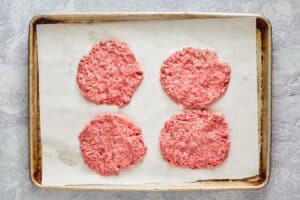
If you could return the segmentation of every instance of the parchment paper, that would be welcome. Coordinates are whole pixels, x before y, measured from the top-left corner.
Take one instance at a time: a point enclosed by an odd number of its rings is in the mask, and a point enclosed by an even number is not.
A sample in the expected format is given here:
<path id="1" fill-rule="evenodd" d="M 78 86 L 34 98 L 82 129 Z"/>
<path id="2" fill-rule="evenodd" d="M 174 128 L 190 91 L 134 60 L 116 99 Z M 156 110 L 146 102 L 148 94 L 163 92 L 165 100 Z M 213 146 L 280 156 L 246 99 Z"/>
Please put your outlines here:
<path id="1" fill-rule="evenodd" d="M 42 184 L 50 185 L 83 184 L 127 184 L 150 183 L 178 183 L 189 182 L 204 179 L 236 179 L 257 175 L 259 168 L 258 122 L 257 105 L 256 45 L 255 18 L 247 17 L 243 18 L 205 19 L 116 22 L 93 24 L 57 24 L 37 25 L 38 47 L 39 79 L 42 152 Z M 172 101 L 161 88 L 159 80 L 159 72 L 162 62 L 175 51 L 189 46 L 199 48 L 207 48 L 216 50 L 221 60 L 229 63 L 232 70 L 230 85 L 225 95 L 215 104 L 209 108 L 224 113 L 230 127 L 231 148 L 227 159 L 221 166 L 211 169 L 192 170 L 172 166 L 163 160 L 160 154 L 159 143 L 159 136 L 161 128 L 166 120 L 174 114 L 182 111 L 184 109 Z M 139 61 L 144 72 L 144 80 L 134 95 L 130 104 L 122 109 L 115 106 L 97 105 L 86 100 L 80 93 L 75 78 L 79 60 L 85 55 L 96 42 L 105 39 L 117 39 L 127 42 Z M 145 142 L 148 147 L 148 151 L 143 162 L 131 169 L 122 171 L 118 176 L 104 177 L 91 170 L 84 164 L 80 153 L 78 136 L 80 132 L 93 117 L 104 112 L 113 112 L 123 114 L 139 125 L 142 129 Z"/>

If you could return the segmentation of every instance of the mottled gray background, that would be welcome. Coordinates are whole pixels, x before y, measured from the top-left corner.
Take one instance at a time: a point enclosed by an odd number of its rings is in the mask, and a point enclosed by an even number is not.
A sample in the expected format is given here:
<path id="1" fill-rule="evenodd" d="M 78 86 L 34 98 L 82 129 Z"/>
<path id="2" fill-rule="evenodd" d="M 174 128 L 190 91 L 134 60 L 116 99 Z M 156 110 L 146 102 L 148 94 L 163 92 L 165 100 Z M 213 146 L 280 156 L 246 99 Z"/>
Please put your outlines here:
<path id="1" fill-rule="evenodd" d="M 192 199 L 300 199 L 300 69 L 300 0 L 261 0 L 238 0 L 223 0 L 215 1 L 209 0 L 195 1 L 182 1 L 178 0 L 172 1 L 110 1 L 106 0 L 98 1 L 81 1 L 77 0 L 66 1 L 62 0 L 58 1 L 50 0 L 45 1 L 5 0 L 0 0 L 0 199 L 77 199 Z M 28 25 L 30 20 L 34 15 L 45 12 L 56 12 L 59 11 L 67 11 L 71 12 L 78 11 L 86 12 L 90 11 L 99 12 L 122 11 L 180 11 L 225 12 L 259 13 L 270 19 L 273 27 L 273 108 L 272 167 L 270 183 L 263 190 L 238 192 L 231 191 L 227 192 L 101 192 L 64 191 L 44 190 L 33 186 L 29 178 L 28 167 L 28 120 L 27 51 Z"/>

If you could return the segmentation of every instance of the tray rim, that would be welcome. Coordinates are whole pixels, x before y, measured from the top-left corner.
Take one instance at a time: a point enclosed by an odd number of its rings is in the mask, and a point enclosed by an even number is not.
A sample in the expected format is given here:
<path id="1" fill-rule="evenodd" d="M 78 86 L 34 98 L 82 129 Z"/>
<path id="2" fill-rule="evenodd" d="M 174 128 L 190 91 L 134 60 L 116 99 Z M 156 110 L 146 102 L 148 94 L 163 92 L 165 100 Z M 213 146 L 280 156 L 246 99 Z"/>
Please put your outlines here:
<path id="1" fill-rule="evenodd" d="M 270 176 L 271 127 L 271 82 L 272 76 L 271 71 L 272 51 L 271 34 L 272 30 L 270 21 L 266 18 L 257 14 L 229 13 L 184 12 L 126 12 L 118 13 L 114 12 L 104 13 L 93 12 L 89 13 L 63 13 L 58 13 L 40 14 L 33 17 L 29 24 L 28 51 L 28 63 L 29 107 L 29 145 L 30 177 L 33 184 L 38 187 L 42 188 L 57 189 L 80 190 L 100 190 L 123 191 L 173 191 L 220 190 L 240 190 L 261 189 L 268 183 Z M 38 68 L 36 41 L 36 25 L 50 21 L 54 23 L 60 22 L 65 23 L 91 23 L 103 21 L 140 20 L 163 19 L 178 19 L 209 18 L 233 18 L 236 17 L 255 17 L 257 21 L 257 27 L 261 32 L 261 47 L 262 49 L 261 62 L 258 68 L 261 68 L 263 75 L 261 80 L 263 85 L 259 94 L 262 96 L 261 103 L 261 112 L 260 124 L 264 119 L 263 127 L 260 127 L 261 134 L 260 175 L 243 179 L 225 180 L 201 180 L 200 182 L 177 184 L 147 184 L 125 185 L 112 185 L 106 184 L 100 185 L 73 185 L 57 186 L 43 185 L 37 178 L 41 173 L 37 167 L 41 167 L 40 158 L 36 162 L 36 155 L 40 149 L 39 139 L 35 137 L 40 134 L 39 125 Z"/>

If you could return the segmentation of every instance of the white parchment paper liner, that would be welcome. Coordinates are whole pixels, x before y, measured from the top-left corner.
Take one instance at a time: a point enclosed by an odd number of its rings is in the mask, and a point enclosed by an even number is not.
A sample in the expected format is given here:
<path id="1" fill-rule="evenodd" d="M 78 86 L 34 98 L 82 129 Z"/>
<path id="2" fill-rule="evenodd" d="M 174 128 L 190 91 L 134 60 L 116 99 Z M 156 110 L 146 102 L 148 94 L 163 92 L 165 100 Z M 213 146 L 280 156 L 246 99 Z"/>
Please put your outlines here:
<path id="1" fill-rule="evenodd" d="M 259 170 L 257 94 L 255 18 L 247 17 L 243 18 L 172 20 L 117 22 L 90 24 L 57 24 L 37 25 L 38 47 L 39 79 L 42 152 L 42 183 L 48 185 L 85 184 L 128 184 L 151 183 L 176 183 L 189 182 L 204 179 L 223 179 L 227 178 L 236 179 L 257 175 Z M 171 53 L 184 47 L 208 48 L 217 51 L 220 60 L 228 62 L 232 71 L 230 85 L 226 93 L 219 101 L 209 108 L 224 113 L 230 127 L 231 148 L 228 159 L 220 166 L 212 169 L 191 170 L 172 166 L 163 160 L 160 154 L 159 143 L 160 130 L 166 120 L 174 114 L 183 111 L 182 107 L 171 101 L 162 89 L 159 80 L 159 72 L 161 64 Z M 78 63 L 81 57 L 86 54 L 97 41 L 106 39 L 118 39 L 127 43 L 135 54 L 144 72 L 144 80 L 134 95 L 130 104 L 120 110 L 117 106 L 96 105 L 86 100 L 80 93 L 75 79 Z M 146 156 L 142 163 L 131 169 L 122 171 L 118 176 L 107 177 L 99 175 L 90 169 L 84 164 L 80 154 L 78 135 L 92 117 L 104 112 L 111 112 L 120 113 L 132 120 L 142 128 L 145 142 L 148 148 Z"/>

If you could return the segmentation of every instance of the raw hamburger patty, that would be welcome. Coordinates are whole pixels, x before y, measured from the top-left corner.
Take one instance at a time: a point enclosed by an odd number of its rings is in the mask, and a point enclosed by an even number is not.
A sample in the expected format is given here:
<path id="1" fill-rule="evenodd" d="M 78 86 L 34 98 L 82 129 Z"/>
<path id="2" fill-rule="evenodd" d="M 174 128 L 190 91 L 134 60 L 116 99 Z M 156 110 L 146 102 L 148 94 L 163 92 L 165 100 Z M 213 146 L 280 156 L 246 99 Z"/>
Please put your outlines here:
<path id="1" fill-rule="evenodd" d="M 207 49 L 203 50 L 192 48 L 184 48 L 184 49 L 176 52 L 165 60 L 161 68 L 160 80 L 163 88 L 170 97 L 176 102 L 184 105 L 189 108 L 204 108 L 211 104 L 224 94 L 228 87 L 230 79 L 230 68 L 228 64 L 218 60 L 216 52 Z"/>
<path id="2" fill-rule="evenodd" d="M 89 167 L 102 175 L 117 175 L 121 169 L 126 169 L 135 165 L 142 160 L 146 153 L 147 149 L 143 141 L 141 129 L 132 122 L 122 116 L 114 114 L 104 114 L 96 117 L 88 123 L 84 130 L 80 134 L 79 138 L 80 142 L 80 149 L 84 161 Z"/>
<path id="3" fill-rule="evenodd" d="M 230 145 L 228 126 L 222 114 L 215 112 L 204 110 L 188 110 L 173 116 L 165 123 L 160 136 L 160 147 L 163 158 L 170 163 L 177 166 L 185 167 L 194 169 L 199 168 L 209 168 L 218 165 L 224 161 L 227 157 Z"/>
<path id="4" fill-rule="evenodd" d="M 113 104 L 121 107 L 129 103 L 133 94 L 143 79 L 143 73 L 134 55 L 126 43 L 114 40 L 108 40 L 100 42 L 93 46 L 89 53 L 80 60 L 76 79 L 82 94 L 85 98 L 98 104 Z"/>

